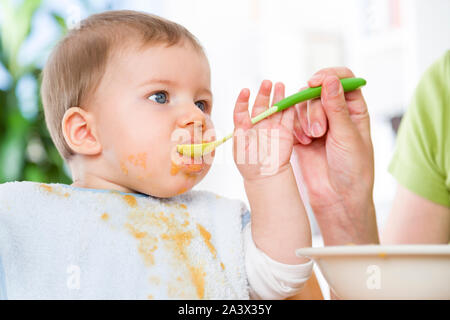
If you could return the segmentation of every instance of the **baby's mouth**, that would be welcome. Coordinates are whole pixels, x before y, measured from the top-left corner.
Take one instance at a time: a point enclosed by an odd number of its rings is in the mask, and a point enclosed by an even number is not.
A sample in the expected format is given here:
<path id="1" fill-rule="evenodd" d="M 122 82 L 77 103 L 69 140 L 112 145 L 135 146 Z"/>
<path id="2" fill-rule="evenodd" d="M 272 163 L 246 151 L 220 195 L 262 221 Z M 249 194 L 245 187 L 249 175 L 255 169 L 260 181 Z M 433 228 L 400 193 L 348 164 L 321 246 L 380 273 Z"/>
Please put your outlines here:
<path id="1" fill-rule="evenodd" d="M 206 166 L 206 162 L 203 156 L 199 157 L 193 157 L 185 155 L 182 155 L 178 153 L 175 146 L 172 151 L 172 173 L 180 171 L 184 171 L 190 173 L 201 173 Z M 190 144 L 195 143 L 191 141 L 187 141 L 182 144 Z M 204 141 L 202 142 L 208 142 Z"/>

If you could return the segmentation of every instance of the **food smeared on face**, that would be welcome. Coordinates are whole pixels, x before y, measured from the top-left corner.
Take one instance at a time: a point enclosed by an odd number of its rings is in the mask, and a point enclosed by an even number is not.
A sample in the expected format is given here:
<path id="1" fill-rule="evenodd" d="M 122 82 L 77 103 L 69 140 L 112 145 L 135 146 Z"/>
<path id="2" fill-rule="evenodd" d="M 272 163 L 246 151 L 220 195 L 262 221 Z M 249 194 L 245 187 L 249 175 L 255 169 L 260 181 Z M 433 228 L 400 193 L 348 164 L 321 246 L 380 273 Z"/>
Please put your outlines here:
<path id="1" fill-rule="evenodd" d="M 177 193 L 177 195 L 182 194 L 189 190 L 188 188 L 184 188 L 184 187 L 180 189 Z"/>
<path id="2" fill-rule="evenodd" d="M 182 163 L 178 164 L 172 160 L 171 164 L 171 168 L 170 173 L 173 177 L 175 175 L 182 170 L 186 175 L 191 176 L 193 176 L 189 174 L 199 173 L 205 168 L 205 164 L 204 162 L 200 163 Z"/>
<path id="3" fill-rule="evenodd" d="M 121 161 L 120 164 L 121 171 L 126 175 L 128 175 L 128 169 L 123 161 Z"/>
<path id="4" fill-rule="evenodd" d="M 147 153 L 143 152 L 145 153 L 139 153 L 136 155 L 129 155 L 128 158 L 128 162 L 135 166 L 140 167 L 144 169 L 146 169 Z"/>

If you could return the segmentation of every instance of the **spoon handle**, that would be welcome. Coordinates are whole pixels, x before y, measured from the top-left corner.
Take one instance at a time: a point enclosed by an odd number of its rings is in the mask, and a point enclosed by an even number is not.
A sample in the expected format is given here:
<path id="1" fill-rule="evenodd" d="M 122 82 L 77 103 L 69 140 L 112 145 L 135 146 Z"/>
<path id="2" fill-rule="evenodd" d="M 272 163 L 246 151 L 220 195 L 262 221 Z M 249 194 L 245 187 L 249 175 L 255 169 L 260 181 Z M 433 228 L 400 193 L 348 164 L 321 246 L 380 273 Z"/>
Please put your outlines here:
<path id="1" fill-rule="evenodd" d="M 258 115 L 251 119 L 252 123 L 254 124 L 275 113 L 281 111 L 301 102 L 312 99 L 319 98 L 321 95 L 322 86 L 317 86 L 319 87 L 308 88 L 298 92 L 283 99 L 274 104 L 274 105 Z M 353 91 L 365 85 L 367 81 L 361 78 L 344 78 L 340 80 L 342 85 L 345 92 Z"/>

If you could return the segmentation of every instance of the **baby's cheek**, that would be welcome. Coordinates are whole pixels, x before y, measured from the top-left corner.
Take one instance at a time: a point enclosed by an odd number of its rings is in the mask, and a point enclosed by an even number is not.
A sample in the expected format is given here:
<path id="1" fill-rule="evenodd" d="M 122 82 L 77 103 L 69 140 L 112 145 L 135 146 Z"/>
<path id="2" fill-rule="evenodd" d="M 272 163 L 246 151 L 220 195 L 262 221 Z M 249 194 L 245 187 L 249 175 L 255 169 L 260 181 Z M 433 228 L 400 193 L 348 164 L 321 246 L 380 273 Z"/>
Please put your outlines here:
<path id="1" fill-rule="evenodd" d="M 134 176 L 141 180 L 145 178 L 152 173 L 153 169 L 150 165 L 151 163 L 151 155 L 147 152 L 139 152 L 135 153 L 126 154 L 120 161 L 120 169 L 122 173 L 130 178 Z"/>
<path id="2" fill-rule="evenodd" d="M 202 140 L 212 141 L 210 140 L 215 140 L 216 138 L 215 128 L 213 123 L 209 115 L 205 117 L 206 124 L 206 128 L 207 128 L 204 133 L 202 138 L 204 139 Z"/>

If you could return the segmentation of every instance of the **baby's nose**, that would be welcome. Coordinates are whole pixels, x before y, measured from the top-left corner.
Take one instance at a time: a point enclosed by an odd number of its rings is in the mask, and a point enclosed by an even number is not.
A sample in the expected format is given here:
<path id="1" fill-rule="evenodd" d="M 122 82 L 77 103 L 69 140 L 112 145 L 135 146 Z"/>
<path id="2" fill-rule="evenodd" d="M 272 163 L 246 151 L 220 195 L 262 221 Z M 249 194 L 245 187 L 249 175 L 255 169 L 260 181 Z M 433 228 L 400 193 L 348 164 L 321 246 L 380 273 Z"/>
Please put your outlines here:
<path id="1" fill-rule="evenodd" d="M 202 143 L 202 137 L 203 133 L 206 129 L 206 118 L 204 113 L 198 107 L 194 105 L 195 109 L 193 108 L 187 108 L 183 115 L 179 117 L 178 122 L 178 127 L 189 131 L 190 136 L 189 140 L 193 143 Z"/>
<path id="2" fill-rule="evenodd" d="M 179 119 L 178 123 L 179 127 L 186 128 L 190 126 L 192 126 L 195 128 L 199 128 L 200 130 L 205 129 L 206 125 L 206 118 L 204 112 L 199 109 L 195 104 L 193 108 L 186 108 L 186 110 L 182 116 Z"/>

